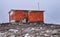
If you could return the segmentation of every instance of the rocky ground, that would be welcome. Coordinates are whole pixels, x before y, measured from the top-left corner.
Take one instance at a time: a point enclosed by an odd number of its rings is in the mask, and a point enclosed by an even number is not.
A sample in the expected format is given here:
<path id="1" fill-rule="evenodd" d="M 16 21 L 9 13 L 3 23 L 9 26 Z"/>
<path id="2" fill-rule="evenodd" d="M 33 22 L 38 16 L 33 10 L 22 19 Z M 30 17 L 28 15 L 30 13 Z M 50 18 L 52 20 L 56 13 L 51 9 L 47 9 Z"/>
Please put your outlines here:
<path id="1" fill-rule="evenodd" d="M 0 37 L 60 37 L 60 25 L 47 24 L 21 24 L 15 23 L 9 24 L 11 23 L 7 23 L 5 24 L 1 24 L 0 27 Z"/>

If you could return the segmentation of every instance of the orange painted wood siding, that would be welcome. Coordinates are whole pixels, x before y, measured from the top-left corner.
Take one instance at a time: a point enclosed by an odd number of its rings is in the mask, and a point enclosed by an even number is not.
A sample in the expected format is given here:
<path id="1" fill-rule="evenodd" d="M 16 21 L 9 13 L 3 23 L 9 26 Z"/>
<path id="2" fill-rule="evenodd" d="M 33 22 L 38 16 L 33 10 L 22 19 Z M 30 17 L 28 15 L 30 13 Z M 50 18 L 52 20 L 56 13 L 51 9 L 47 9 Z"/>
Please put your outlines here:
<path id="1" fill-rule="evenodd" d="M 44 18 L 43 11 L 30 11 L 32 12 L 28 13 L 28 21 L 31 22 L 43 22 L 44 20 Z"/>
<path id="2" fill-rule="evenodd" d="M 13 10 L 13 14 L 11 15 L 9 15 L 9 21 L 13 20 L 17 21 L 21 21 L 22 19 L 27 18 L 28 21 L 31 22 L 44 22 L 44 11 L 35 11 L 31 10 L 33 11 L 23 10 Z M 11 14 L 11 11 L 10 12 Z"/>
<path id="3" fill-rule="evenodd" d="M 27 17 L 27 12 L 23 11 L 13 11 L 13 13 L 10 17 L 10 22 L 12 20 L 19 21 Z"/>

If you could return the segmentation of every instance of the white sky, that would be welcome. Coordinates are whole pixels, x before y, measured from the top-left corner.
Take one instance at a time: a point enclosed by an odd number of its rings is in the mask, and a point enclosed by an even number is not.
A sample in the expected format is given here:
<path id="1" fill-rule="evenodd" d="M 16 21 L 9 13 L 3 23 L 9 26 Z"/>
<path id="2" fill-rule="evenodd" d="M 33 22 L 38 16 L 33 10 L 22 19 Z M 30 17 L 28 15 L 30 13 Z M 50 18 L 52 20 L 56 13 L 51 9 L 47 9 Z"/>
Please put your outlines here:
<path id="1" fill-rule="evenodd" d="M 45 23 L 49 23 L 60 24 L 60 0 L 0 0 L 0 22 L 8 22 L 9 20 L 8 12 L 12 9 L 26 9 L 31 10 L 31 9 L 35 10 L 33 9 L 37 10 L 38 8 L 37 2 L 41 3 L 39 4 L 40 6 L 40 10 L 44 10 L 45 11 L 44 14 L 44 21 Z"/>

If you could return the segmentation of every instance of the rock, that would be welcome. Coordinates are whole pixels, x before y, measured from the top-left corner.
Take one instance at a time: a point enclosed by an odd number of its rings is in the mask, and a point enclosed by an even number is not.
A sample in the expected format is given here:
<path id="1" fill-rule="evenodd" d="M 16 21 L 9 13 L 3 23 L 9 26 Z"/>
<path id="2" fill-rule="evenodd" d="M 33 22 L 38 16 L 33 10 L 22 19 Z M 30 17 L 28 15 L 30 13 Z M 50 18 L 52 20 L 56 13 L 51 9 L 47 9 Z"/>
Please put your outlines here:
<path id="1" fill-rule="evenodd" d="M 15 33 L 19 31 L 16 29 L 10 29 L 7 31 L 11 31 Z"/>

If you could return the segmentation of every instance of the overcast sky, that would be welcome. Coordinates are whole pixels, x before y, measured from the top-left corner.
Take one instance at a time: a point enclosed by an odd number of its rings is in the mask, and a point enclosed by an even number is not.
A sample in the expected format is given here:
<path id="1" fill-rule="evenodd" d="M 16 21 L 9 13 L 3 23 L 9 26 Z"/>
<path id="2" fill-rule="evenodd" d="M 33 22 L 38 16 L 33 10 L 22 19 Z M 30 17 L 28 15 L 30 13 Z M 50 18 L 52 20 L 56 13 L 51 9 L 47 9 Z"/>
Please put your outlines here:
<path id="1" fill-rule="evenodd" d="M 24 9 L 33 10 L 37 10 L 38 8 L 37 2 L 39 2 L 40 10 L 44 10 L 45 11 L 44 14 L 44 22 L 47 23 L 55 23 L 53 24 L 57 23 L 55 24 L 60 24 L 60 0 L 0 0 L 0 20 L 1 24 L 3 22 L 8 22 L 9 20 L 8 12 L 12 9 L 21 9 L 19 10 Z"/>

